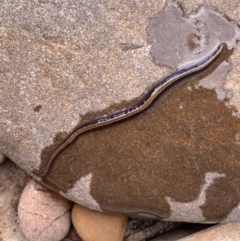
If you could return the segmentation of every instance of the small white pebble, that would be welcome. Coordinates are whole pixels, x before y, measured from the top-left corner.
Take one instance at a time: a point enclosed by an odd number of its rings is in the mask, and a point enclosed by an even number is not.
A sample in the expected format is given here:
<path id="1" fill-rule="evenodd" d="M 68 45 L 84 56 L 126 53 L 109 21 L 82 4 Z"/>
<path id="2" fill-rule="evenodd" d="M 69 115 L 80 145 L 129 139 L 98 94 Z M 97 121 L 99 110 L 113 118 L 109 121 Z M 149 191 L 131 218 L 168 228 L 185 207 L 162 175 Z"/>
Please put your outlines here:
<path id="1" fill-rule="evenodd" d="M 55 241 L 59 241 L 65 237 L 69 230 L 71 221 L 70 218 L 70 210 L 73 203 L 62 197 L 58 194 L 54 192 L 47 189 L 40 184 L 33 180 L 31 180 L 25 188 L 21 196 L 18 208 L 18 212 L 20 228 L 23 234 L 28 241 L 44 241 L 48 240 Z"/>

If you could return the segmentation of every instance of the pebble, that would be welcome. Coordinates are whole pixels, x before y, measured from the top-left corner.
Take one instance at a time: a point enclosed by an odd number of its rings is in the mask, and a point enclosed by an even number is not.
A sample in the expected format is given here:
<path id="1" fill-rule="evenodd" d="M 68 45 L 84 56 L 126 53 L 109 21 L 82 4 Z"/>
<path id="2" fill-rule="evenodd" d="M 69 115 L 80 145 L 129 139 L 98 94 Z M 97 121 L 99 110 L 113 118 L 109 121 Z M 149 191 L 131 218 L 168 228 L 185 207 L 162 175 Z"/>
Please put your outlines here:
<path id="1" fill-rule="evenodd" d="M 31 180 L 27 185 L 24 190 L 20 199 L 18 210 L 19 222 L 20 228 L 23 234 L 28 241 L 59 241 L 65 237 L 68 232 L 70 228 L 71 221 L 70 214 L 70 210 L 72 206 L 72 202 L 71 202 L 52 191 L 49 190 L 35 181 Z"/>
<path id="2" fill-rule="evenodd" d="M 79 236 L 85 241 L 123 241 L 126 230 L 127 222 L 127 216 L 122 214 L 115 214 L 103 213 L 88 209 L 78 204 L 74 204 L 72 212 L 72 222 Z"/>

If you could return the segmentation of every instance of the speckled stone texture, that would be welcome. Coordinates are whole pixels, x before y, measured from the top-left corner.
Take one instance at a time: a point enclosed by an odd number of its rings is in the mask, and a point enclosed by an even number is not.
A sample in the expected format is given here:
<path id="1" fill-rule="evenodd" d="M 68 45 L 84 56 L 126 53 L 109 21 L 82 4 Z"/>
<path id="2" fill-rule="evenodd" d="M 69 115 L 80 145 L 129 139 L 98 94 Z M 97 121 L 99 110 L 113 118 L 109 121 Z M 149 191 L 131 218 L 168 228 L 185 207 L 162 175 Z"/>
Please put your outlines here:
<path id="1" fill-rule="evenodd" d="M 239 90 L 239 49 L 237 45 L 235 50 L 225 47 L 221 56 L 205 71 L 183 83 L 160 99 L 146 112 L 136 118 L 111 126 L 86 133 L 56 158 L 55 164 L 47 177 L 42 179 L 33 176 L 62 195 L 78 203 L 99 211 L 107 210 L 124 212 L 130 215 L 176 221 L 203 222 L 226 222 L 240 219 L 239 166 L 240 121 L 239 116 L 240 105 Z M 43 168 L 52 149 L 78 124 L 129 106 L 161 78 L 171 73 L 173 69 L 157 65 L 153 61 L 150 51 L 154 41 L 147 34 L 147 29 L 152 18 L 166 6 L 164 1 L 125 1 L 117 2 L 113 0 L 85 1 L 12 1 L 0 2 L 0 56 L 1 60 L 0 73 L 0 151 L 29 173 L 34 169 Z M 182 8 L 186 11 L 179 17 L 185 17 L 200 4 L 210 5 L 237 22 L 240 18 L 240 3 L 236 1 L 190 1 L 184 1 Z M 203 79 L 211 75 L 211 83 L 219 80 L 216 85 L 209 86 Z M 213 49 L 208 49 L 208 41 L 203 42 L 203 50 L 207 53 Z M 172 37 L 168 44 L 174 47 L 178 38 Z M 225 67 L 218 76 L 215 72 L 223 67 Z M 181 41 L 182 48 L 190 47 Z M 237 28 L 235 43 L 239 37 Z M 175 57 L 177 58 L 178 51 L 174 51 Z M 193 52 L 195 57 L 199 54 Z"/>
<path id="2" fill-rule="evenodd" d="M 29 176 L 25 174 L 23 170 L 18 167 L 11 161 L 7 160 L 5 163 L 0 165 L 0 224 L 0 241 L 25 241 L 27 240 L 23 237 L 19 228 L 19 224 L 17 212 L 18 203 L 20 198 L 21 193 L 26 183 L 30 180 Z"/>

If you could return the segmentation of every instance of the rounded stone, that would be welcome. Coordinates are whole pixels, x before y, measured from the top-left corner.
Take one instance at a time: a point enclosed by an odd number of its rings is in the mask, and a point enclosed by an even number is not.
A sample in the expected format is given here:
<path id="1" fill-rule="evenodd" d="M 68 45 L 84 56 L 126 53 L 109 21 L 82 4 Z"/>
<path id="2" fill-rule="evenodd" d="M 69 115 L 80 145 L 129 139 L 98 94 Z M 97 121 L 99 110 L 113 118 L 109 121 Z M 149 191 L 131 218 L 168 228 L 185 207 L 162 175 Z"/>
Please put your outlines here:
<path id="1" fill-rule="evenodd" d="M 28 184 L 25 188 L 20 199 L 18 208 L 19 222 L 21 230 L 26 239 L 30 241 L 44 241 L 48 240 L 55 241 L 59 241 L 64 238 L 68 231 L 70 227 L 70 210 L 73 203 L 57 194 L 47 189 L 41 185 L 36 182 L 32 180 Z"/>
<path id="2" fill-rule="evenodd" d="M 72 211 L 72 222 L 77 232 L 81 238 L 85 241 L 121 241 L 124 237 L 127 224 L 127 216 L 118 214 L 113 214 L 103 213 L 88 209 L 80 205 L 75 204 Z"/>

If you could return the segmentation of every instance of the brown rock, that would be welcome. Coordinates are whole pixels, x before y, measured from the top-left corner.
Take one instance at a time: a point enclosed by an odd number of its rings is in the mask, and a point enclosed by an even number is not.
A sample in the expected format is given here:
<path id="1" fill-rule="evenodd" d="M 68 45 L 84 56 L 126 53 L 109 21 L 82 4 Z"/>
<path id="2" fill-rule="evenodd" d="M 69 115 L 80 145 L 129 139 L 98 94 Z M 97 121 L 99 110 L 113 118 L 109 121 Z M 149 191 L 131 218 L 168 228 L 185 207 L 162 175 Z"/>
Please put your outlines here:
<path id="1" fill-rule="evenodd" d="M 220 241 L 224 240 L 231 241 L 235 241 L 240 240 L 240 223 L 236 222 L 232 222 L 234 223 L 230 223 L 222 225 L 217 225 L 200 232 L 194 234 L 185 238 L 178 240 L 179 241 Z"/>
<path id="2" fill-rule="evenodd" d="M 47 241 L 45 240 L 57 241 L 61 240 L 67 233 L 70 227 L 70 210 L 72 203 L 54 192 L 50 191 L 34 181 L 30 181 L 23 191 L 19 204 L 18 209 L 19 220 L 21 229 L 23 234 L 27 240 L 32 241 Z"/>
<path id="3" fill-rule="evenodd" d="M 80 237 L 85 241 L 119 241 L 123 240 L 126 228 L 127 222 L 127 216 L 118 214 L 111 214 L 103 213 L 91 210 L 77 204 L 75 204 L 72 211 L 72 221 L 75 228 Z"/>
<path id="4" fill-rule="evenodd" d="M 33 169 L 43 170 L 52 151 L 77 125 L 101 116 L 107 115 L 136 103 L 153 85 L 179 67 L 210 55 L 218 43 L 226 43 L 228 48 L 209 68 L 170 91 L 143 114 L 117 124 L 87 132 L 79 136 L 76 141 L 53 160 L 53 165 L 44 179 L 38 179 L 54 190 L 62 191 L 62 195 L 81 205 L 98 210 L 106 210 L 173 221 L 196 222 L 214 222 L 240 220 L 239 172 L 240 136 L 240 106 L 239 83 L 240 50 L 234 45 L 239 41 L 240 29 L 236 23 L 225 18 L 223 13 L 239 22 L 240 16 L 238 0 L 221 1 L 207 0 L 209 7 L 196 8 L 203 0 L 196 0 L 187 14 L 181 11 L 194 1 L 186 0 L 181 9 L 176 1 L 161 1 L 157 0 L 141 1 L 116 0 L 102 1 L 97 0 L 79 1 L 38 1 L 2 1 L 0 9 L 0 54 L 1 58 L 0 73 L 0 152 L 5 154 L 25 171 L 32 174 Z M 230 63 L 234 65 L 230 79 L 224 79 L 231 68 Z M 232 104 L 235 108 L 229 109 Z"/>
<path id="5" fill-rule="evenodd" d="M 213 223 L 240 220 L 240 198 L 237 194 L 240 181 L 239 172 L 239 136 L 240 119 L 234 114 L 234 110 L 227 106 L 230 95 L 229 90 L 224 88 L 227 75 L 231 68 L 227 62 L 231 52 L 225 47 L 220 56 L 204 71 L 183 82 L 159 99 L 145 112 L 128 120 L 89 131 L 80 135 L 75 141 L 61 152 L 54 160 L 52 168 L 44 180 L 62 190 L 62 195 L 84 206 L 98 211 L 105 210 L 116 212 L 123 212 L 133 216 L 156 218 L 168 221 Z M 184 36 L 179 33 L 186 43 L 190 34 L 188 26 L 183 23 L 189 22 L 198 33 L 198 27 L 193 24 L 193 16 L 189 19 L 182 18 L 182 11 L 177 4 L 169 1 L 169 6 L 153 18 L 158 22 L 159 43 L 164 43 L 162 32 L 168 22 L 175 24 L 170 17 L 162 21 L 162 16 L 174 16 L 177 11 L 180 25 L 179 29 L 183 34 L 181 26 L 185 26 Z M 207 15 L 207 19 L 216 23 L 200 31 L 205 36 L 209 36 L 205 33 L 215 25 L 221 28 L 220 22 L 227 23 L 231 30 L 226 36 L 232 40 L 231 33 L 240 32 L 236 23 L 230 22 L 211 9 L 205 7 L 196 13 L 202 16 Z M 208 48 L 200 45 L 200 49 L 196 48 L 186 59 L 193 62 L 193 55 L 204 49 L 201 55 L 210 56 L 218 42 L 215 37 L 214 32 L 224 33 L 219 39 L 226 39 L 225 32 L 214 29 Z M 100 113 L 94 113 L 81 119 L 81 123 L 132 105 L 134 101 L 109 108 Z M 40 170 L 44 167 L 54 146 L 49 146 L 42 151 L 42 163 Z M 148 31 L 148 39 L 151 43 L 155 41 L 156 33 L 154 29 L 157 23 L 151 19 L 150 24 L 154 28 Z M 183 41 L 178 42 L 179 46 L 176 48 L 176 41 L 167 43 L 174 54 L 176 49 L 182 49 L 182 53 L 187 53 L 182 46 Z M 175 39 L 176 32 L 169 28 L 169 39 Z M 55 141 L 57 146 L 64 136 L 57 135 Z M 175 55 L 170 54 L 171 59 L 177 59 Z M 162 44 L 160 50 L 166 50 Z M 201 39 L 201 43 L 209 42 Z"/>

